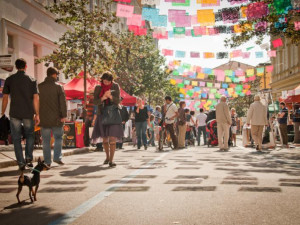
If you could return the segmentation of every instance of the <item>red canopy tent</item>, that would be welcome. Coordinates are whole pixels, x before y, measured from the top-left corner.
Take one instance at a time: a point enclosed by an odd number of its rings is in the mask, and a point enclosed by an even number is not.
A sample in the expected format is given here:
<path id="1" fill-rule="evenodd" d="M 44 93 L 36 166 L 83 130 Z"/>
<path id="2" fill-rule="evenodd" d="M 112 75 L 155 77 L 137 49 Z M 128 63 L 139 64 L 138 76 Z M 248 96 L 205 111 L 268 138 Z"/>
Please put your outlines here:
<path id="1" fill-rule="evenodd" d="M 80 72 L 77 77 L 73 78 L 70 82 L 64 85 L 65 94 L 67 99 L 83 99 L 84 97 L 84 85 L 83 72 Z M 123 99 L 122 104 L 125 106 L 134 106 L 136 103 L 136 98 L 130 95 L 120 88 L 120 94 Z M 93 92 L 96 86 L 100 84 L 100 82 L 96 79 L 88 75 L 87 78 L 87 93 Z"/>
<path id="2" fill-rule="evenodd" d="M 300 85 L 298 86 L 294 89 L 292 90 L 292 94 L 285 99 L 283 101 L 288 104 L 295 103 L 300 103 Z"/>

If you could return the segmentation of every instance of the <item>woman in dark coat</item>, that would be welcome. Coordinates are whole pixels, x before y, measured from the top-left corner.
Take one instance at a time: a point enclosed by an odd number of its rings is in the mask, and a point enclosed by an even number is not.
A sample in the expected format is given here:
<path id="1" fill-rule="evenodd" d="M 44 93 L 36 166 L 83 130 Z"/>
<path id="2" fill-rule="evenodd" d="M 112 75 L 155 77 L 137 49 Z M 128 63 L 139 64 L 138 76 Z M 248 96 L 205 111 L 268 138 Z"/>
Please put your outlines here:
<path id="1" fill-rule="evenodd" d="M 114 167 L 117 165 L 113 161 L 116 145 L 117 139 L 121 139 L 123 136 L 123 131 L 122 124 L 112 125 L 102 125 L 102 111 L 104 107 L 113 104 L 119 106 L 120 100 L 120 89 L 118 84 L 113 81 L 113 75 L 109 72 L 105 72 L 101 78 L 101 85 L 97 85 L 94 92 L 94 104 L 98 106 L 98 110 L 92 137 L 94 143 L 98 143 L 101 138 L 103 139 L 103 147 L 106 153 L 106 159 L 103 164 L 109 164 L 110 167 Z"/>

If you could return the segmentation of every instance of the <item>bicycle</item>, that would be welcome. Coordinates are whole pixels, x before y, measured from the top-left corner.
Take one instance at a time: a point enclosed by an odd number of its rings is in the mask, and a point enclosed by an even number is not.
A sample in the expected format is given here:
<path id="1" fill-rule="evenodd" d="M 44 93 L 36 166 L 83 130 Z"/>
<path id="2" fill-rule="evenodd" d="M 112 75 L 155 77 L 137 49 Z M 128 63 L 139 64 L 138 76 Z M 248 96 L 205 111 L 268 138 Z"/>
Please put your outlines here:
<path id="1" fill-rule="evenodd" d="M 163 148 L 164 144 L 165 144 L 172 149 L 174 149 L 174 147 L 171 137 L 170 133 L 166 128 L 166 123 L 164 122 L 163 121 L 162 126 L 160 126 L 159 132 L 158 149 L 159 151 L 163 151 Z"/>

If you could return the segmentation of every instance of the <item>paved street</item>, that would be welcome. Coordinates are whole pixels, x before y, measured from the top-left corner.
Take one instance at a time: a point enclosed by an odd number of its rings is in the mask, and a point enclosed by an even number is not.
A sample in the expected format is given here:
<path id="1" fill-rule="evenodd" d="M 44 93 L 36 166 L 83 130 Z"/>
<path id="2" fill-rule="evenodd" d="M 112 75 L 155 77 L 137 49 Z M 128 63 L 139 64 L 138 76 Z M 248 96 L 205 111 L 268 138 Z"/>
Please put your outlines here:
<path id="1" fill-rule="evenodd" d="M 37 196 L 38 201 L 31 204 L 28 197 L 28 190 L 25 186 L 20 196 L 23 203 L 19 206 L 15 196 L 17 188 L 17 172 L 15 167 L 0 169 L 0 220 L 2 225 L 25 224 L 108 224 L 137 225 L 198 224 L 238 224 L 279 224 L 298 225 L 300 221 L 300 148 L 266 151 L 262 154 L 256 153 L 253 149 L 240 147 L 233 148 L 228 152 L 219 152 L 217 148 L 197 147 L 176 151 L 157 152 L 154 148 L 138 151 L 127 145 L 125 150 L 116 152 L 117 169 L 110 169 L 106 166 L 101 165 L 105 158 L 104 153 L 98 152 L 70 156 L 64 158 L 65 166 L 54 166 L 51 170 L 42 172 L 40 189 Z"/>

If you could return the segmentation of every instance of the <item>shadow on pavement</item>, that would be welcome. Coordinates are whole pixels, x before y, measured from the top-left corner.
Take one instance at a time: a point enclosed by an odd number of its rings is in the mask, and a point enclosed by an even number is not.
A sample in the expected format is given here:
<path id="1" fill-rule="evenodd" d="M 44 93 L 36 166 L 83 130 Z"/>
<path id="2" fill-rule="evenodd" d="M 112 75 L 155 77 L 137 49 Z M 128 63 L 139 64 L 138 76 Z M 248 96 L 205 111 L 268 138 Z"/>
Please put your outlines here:
<path id="1" fill-rule="evenodd" d="M 52 209 L 42 206 L 36 206 L 33 204 L 26 202 L 24 202 L 20 204 L 13 204 L 9 206 L 5 207 L 5 209 L 1 211 L 0 218 L 1 224 L 19 225 L 20 224 L 47 224 L 52 221 L 62 216 L 63 216 L 63 214 L 57 213 L 52 213 Z"/>
<path id="2" fill-rule="evenodd" d="M 108 167 L 109 166 L 103 167 L 99 165 L 96 166 L 81 166 L 73 170 L 69 171 L 64 171 L 60 172 L 60 175 L 63 176 L 74 176 L 83 175 L 87 174 L 104 170 L 108 170 L 112 168 Z"/>

